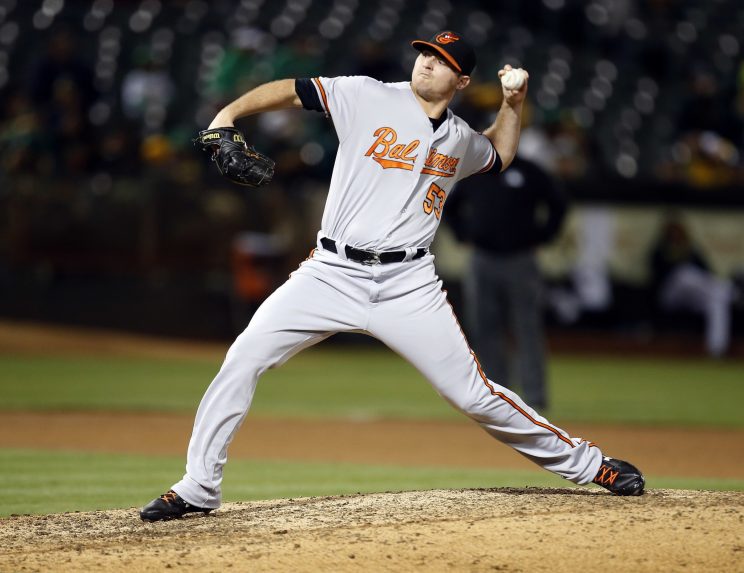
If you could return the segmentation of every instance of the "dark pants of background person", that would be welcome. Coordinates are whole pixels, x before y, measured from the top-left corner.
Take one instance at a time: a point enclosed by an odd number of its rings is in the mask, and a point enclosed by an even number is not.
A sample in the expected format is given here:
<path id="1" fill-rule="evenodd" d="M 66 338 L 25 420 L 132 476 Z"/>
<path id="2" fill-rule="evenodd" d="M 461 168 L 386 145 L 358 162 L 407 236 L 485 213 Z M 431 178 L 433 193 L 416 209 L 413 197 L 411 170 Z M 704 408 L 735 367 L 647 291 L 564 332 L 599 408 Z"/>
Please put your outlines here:
<path id="1" fill-rule="evenodd" d="M 470 341 L 487 376 L 502 385 L 513 388 L 515 384 L 521 387 L 521 395 L 528 404 L 537 409 L 544 409 L 547 405 L 545 377 L 545 348 L 542 317 L 542 280 L 533 252 L 511 255 L 495 255 L 475 248 L 463 285 Z"/>

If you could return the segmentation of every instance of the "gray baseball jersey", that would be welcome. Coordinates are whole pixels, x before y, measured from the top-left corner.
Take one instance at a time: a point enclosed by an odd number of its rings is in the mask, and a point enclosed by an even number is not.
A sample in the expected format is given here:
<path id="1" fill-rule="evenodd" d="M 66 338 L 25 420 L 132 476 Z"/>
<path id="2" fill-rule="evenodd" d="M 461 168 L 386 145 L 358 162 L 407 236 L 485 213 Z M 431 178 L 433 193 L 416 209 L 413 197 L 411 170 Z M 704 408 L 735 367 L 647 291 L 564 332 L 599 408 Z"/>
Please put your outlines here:
<path id="1" fill-rule="evenodd" d="M 408 83 L 381 83 L 366 77 L 313 78 L 322 109 L 331 117 L 340 142 L 316 251 L 258 309 L 245 331 L 237 338 L 199 406 L 189 447 L 185 477 L 172 488 L 191 505 L 213 509 L 221 504 L 221 482 L 229 444 L 250 407 L 259 377 L 269 368 L 279 366 L 296 353 L 338 332 L 362 332 L 376 337 L 415 366 L 445 400 L 481 425 L 488 433 L 541 466 L 578 484 L 591 483 L 601 464 L 603 455 L 594 444 L 572 437 L 543 418 L 513 392 L 487 377 L 469 346 L 436 275 L 432 255 L 426 251 L 436 232 L 447 195 L 457 180 L 501 163 L 490 142 L 450 112 L 435 131 Z M 376 251 L 367 264 L 360 261 L 361 250 Z"/>
<path id="2" fill-rule="evenodd" d="M 430 246 L 438 226 L 445 200 L 457 181 L 477 172 L 489 169 L 495 162 L 497 155 L 490 141 L 448 110 L 446 120 L 435 130 L 414 95 L 408 82 L 383 83 L 367 77 L 314 78 L 323 106 L 332 119 L 339 139 L 339 146 L 322 223 L 322 231 L 325 235 L 355 247 L 383 251 Z"/>

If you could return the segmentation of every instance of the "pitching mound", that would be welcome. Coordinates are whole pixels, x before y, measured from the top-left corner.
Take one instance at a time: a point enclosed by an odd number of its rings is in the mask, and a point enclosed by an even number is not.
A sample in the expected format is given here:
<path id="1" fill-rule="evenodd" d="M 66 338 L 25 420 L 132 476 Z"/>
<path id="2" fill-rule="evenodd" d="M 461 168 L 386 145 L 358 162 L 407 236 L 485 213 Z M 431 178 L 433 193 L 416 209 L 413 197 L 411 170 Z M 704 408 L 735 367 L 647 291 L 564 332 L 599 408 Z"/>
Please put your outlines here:
<path id="1" fill-rule="evenodd" d="M 642 572 L 678 570 L 699 571 L 744 570 L 744 547 L 740 534 L 744 525 L 744 493 L 654 490 L 639 498 L 617 498 L 597 489 L 529 489 L 441 490 L 226 504 L 210 516 L 194 515 L 175 522 L 141 523 L 135 509 L 41 516 L 22 516 L 0 521 L 0 571 L 158 571 L 168 568 L 205 571 L 243 570 L 266 571 L 424 570 L 429 571 L 560 571 L 597 570 Z"/>

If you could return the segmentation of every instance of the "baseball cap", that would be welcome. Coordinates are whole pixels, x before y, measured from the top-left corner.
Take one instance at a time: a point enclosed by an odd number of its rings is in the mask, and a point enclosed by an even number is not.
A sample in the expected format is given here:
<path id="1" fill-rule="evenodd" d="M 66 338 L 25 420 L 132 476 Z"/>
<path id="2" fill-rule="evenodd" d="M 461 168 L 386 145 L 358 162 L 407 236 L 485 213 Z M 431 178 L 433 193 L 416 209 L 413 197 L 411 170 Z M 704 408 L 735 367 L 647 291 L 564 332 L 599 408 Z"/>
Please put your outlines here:
<path id="1" fill-rule="evenodd" d="M 414 48 L 420 51 L 429 49 L 443 57 L 450 65 L 463 75 L 470 75 L 476 64 L 476 58 L 475 53 L 471 45 L 463 38 L 462 34 L 452 31 L 441 31 L 433 36 L 430 40 L 415 40 L 410 43 Z"/>

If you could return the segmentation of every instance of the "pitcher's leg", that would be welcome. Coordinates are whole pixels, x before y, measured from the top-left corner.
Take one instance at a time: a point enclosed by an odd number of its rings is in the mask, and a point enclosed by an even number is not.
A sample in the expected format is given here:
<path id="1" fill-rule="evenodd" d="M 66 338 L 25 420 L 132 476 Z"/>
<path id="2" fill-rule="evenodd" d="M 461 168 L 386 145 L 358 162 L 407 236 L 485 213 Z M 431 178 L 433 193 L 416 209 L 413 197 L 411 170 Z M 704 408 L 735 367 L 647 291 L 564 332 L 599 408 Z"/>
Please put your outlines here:
<path id="1" fill-rule="evenodd" d="M 420 288 L 412 295 L 380 305 L 373 314 L 369 331 L 414 365 L 447 401 L 480 424 L 488 433 L 548 470 L 579 484 L 589 483 L 593 480 L 602 462 L 602 455 L 598 448 L 584 440 L 570 437 L 566 432 L 551 424 L 526 404 L 518 395 L 488 379 L 483 372 L 474 353 L 470 349 L 444 293 L 432 286 L 432 290 L 425 293 Z"/>
<path id="2" fill-rule="evenodd" d="M 268 298 L 255 314 L 247 328 L 233 343 L 219 372 L 207 390 L 198 408 L 187 456 L 186 475 L 172 488 L 187 502 L 198 507 L 207 508 L 220 507 L 222 472 L 227 459 L 227 448 L 246 415 L 251 403 L 258 379 L 267 369 L 281 364 L 298 352 L 322 340 L 334 332 L 358 328 L 359 314 L 347 297 L 340 297 L 336 288 L 313 277 L 296 273 L 287 282 Z"/>

